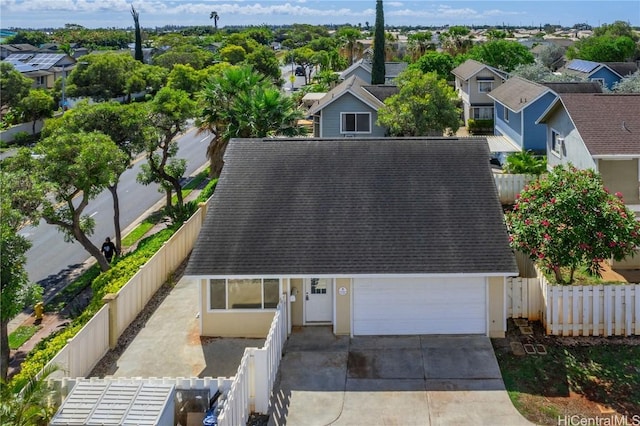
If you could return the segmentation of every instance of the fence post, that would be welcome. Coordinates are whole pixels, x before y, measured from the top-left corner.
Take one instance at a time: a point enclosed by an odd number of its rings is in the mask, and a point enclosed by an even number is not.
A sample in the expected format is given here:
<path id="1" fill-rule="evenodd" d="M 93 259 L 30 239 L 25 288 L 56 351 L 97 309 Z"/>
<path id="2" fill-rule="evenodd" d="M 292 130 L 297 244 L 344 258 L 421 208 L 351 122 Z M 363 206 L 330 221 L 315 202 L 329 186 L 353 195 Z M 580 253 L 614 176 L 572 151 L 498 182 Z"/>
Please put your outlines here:
<path id="1" fill-rule="evenodd" d="M 207 203 L 205 202 L 200 202 L 198 205 L 199 208 L 201 212 L 201 223 L 204 223 L 206 217 L 207 207 Z"/>
<path id="2" fill-rule="evenodd" d="M 252 353 L 253 357 L 253 366 L 250 379 L 254 383 L 255 401 L 255 412 L 266 414 L 268 410 L 270 390 L 269 385 L 269 372 L 267 350 L 262 348 L 260 349 L 254 349 Z"/>
<path id="3" fill-rule="evenodd" d="M 110 293 L 105 295 L 102 300 L 104 304 L 108 304 L 109 308 L 109 345 L 110 349 L 114 349 L 117 345 L 118 340 L 119 336 L 118 329 L 118 302 L 117 304 L 118 294 L 116 293 Z"/>

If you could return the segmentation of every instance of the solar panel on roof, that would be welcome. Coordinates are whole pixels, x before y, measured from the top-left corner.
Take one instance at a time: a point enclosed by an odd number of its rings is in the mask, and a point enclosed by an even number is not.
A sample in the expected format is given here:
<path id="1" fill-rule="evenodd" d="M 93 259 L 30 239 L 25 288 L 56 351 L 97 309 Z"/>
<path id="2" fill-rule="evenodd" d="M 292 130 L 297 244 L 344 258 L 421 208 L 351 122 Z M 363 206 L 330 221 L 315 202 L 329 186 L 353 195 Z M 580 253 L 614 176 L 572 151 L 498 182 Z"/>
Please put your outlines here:
<path id="1" fill-rule="evenodd" d="M 32 65 L 38 69 L 49 69 L 65 56 L 65 54 L 50 54 L 44 53 L 46 54 L 39 54 L 29 60 L 28 63 Z"/>
<path id="2" fill-rule="evenodd" d="M 8 56 L 5 60 L 13 60 L 24 61 L 29 59 L 33 57 L 35 55 L 32 53 L 13 53 Z"/>
<path id="3" fill-rule="evenodd" d="M 595 69 L 599 64 L 595 62 L 585 60 L 577 59 L 572 60 L 567 66 L 567 68 L 573 70 L 581 72 L 588 73 Z"/>

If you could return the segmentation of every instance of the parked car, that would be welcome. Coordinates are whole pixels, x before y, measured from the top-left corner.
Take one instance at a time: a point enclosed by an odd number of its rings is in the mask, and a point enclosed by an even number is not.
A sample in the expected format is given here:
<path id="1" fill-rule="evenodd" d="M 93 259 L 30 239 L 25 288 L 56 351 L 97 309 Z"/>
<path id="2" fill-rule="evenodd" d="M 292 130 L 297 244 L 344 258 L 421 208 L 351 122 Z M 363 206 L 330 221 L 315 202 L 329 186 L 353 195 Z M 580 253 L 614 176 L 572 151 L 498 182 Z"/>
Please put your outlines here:
<path id="1" fill-rule="evenodd" d="M 304 67 L 300 66 L 298 66 L 295 70 L 295 75 L 298 76 L 305 76 L 305 72 Z"/>

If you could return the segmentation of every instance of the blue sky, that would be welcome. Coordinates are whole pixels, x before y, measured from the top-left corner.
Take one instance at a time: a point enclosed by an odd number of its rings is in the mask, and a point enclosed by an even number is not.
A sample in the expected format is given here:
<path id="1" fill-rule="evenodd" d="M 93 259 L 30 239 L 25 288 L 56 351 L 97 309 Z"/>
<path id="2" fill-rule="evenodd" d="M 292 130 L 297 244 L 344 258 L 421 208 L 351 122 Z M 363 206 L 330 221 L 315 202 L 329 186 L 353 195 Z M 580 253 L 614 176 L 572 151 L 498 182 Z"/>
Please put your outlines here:
<path id="1" fill-rule="evenodd" d="M 211 25 L 210 12 L 216 10 L 220 17 L 219 26 L 304 23 L 315 24 L 373 24 L 375 20 L 375 0 L 337 1 L 291 0 L 287 1 L 265 0 L 0 0 L 0 24 L 1 28 L 18 27 L 28 28 L 61 27 L 68 23 L 78 24 L 89 28 L 106 27 L 127 27 L 133 25 L 129 10 L 132 2 L 140 14 L 140 21 L 143 27 L 150 27 L 166 25 Z M 626 21 L 635 26 L 640 26 L 640 0 L 597 1 L 581 0 L 567 0 L 563 1 L 545 0 L 532 1 L 516 0 L 494 1 L 485 0 L 467 1 L 388 1 L 384 1 L 385 21 L 386 25 L 503 25 L 528 26 L 548 23 L 566 25 L 585 22 L 594 26 L 621 20 Z"/>

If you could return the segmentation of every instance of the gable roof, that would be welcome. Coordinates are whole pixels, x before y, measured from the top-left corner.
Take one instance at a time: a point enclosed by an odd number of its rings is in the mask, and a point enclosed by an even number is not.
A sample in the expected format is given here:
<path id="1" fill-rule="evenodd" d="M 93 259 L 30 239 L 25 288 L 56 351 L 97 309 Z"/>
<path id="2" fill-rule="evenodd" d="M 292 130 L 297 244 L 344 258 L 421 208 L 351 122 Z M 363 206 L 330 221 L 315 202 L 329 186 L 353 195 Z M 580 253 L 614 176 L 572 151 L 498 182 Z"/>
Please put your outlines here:
<path id="1" fill-rule="evenodd" d="M 605 94 L 563 93 L 545 112 L 537 122 L 547 122 L 556 110 L 563 107 L 567 112 L 590 154 L 595 157 L 613 155 L 623 155 L 640 156 L 640 94 Z"/>
<path id="2" fill-rule="evenodd" d="M 602 64 L 606 66 L 616 73 L 621 77 L 625 77 L 634 73 L 640 69 L 636 62 L 603 62 Z"/>
<path id="3" fill-rule="evenodd" d="M 570 74 L 588 76 L 594 73 L 601 68 L 606 68 L 621 78 L 634 73 L 639 69 L 638 65 L 634 62 L 603 62 L 601 63 L 579 59 L 574 59 L 564 67 L 564 70 Z"/>
<path id="4" fill-rule="evenodd" d="M 489 150 L 485 140 L 477 138 L 411 138 L 365 138 L 361 139 L 239 139 L 231 141 L 225 154 L 225 163 L 202 229 L 184 274 L 191 276 L 245 276 L 393 274 L 480 274 L 509 275 L 517 271 L 514 256 L 510 249 L 502 212 L 489 163 Z"/>
<path id="5" fill-rule="evenodd" d="M 469 59 L 451 71 L 455 75 L 463 80 L 467 80 L 471 78 L 476 74 L 486 68 L 498 76 L 502 78 L 506 78 L 506 73 L 498 69 L 474 60 L 473 59 Z"/>
<path id="6" fill-rule="evenodd" d="M 385 62 L 385 79 L 392 79 L 396 77 L 403 71 L 408 67 L 408 63 L 404 62 Z M 340 73 L 340 78 L 347 78 L 352 72 L 358 68 L 363 68 L 367 73 L 372 74 L 372 65 L 371 61 L 363 58 L 355 62 L 350 66 L 346 69 Z"/>
<path id="7" fill-rule="evenodd" d="M 508 79 L 506 82 L 492 90 L 488 96 L 515 112 L 519 112 L 536 101 L 540 97 L 551 90 L 549 88 L 537 83 L 516 76 Z"/>
<path id="8" fill-rule="evenodd" d="M 386 88 L 382 89 L 370 91 L 366 89 L 373 87 L 357 76 L 352 75 L 330 91 L 321 99 L 313 104 L 308 111 L 309 115 L 315 114 L 347 93 L 351 94 L 370 107 L 377 111 L 380 107 L 384 105 L 383 101 Z M 381 96 L 381 99 L 375 95 Z M 389 86 L 394 88 L 397 86 Z"/>

